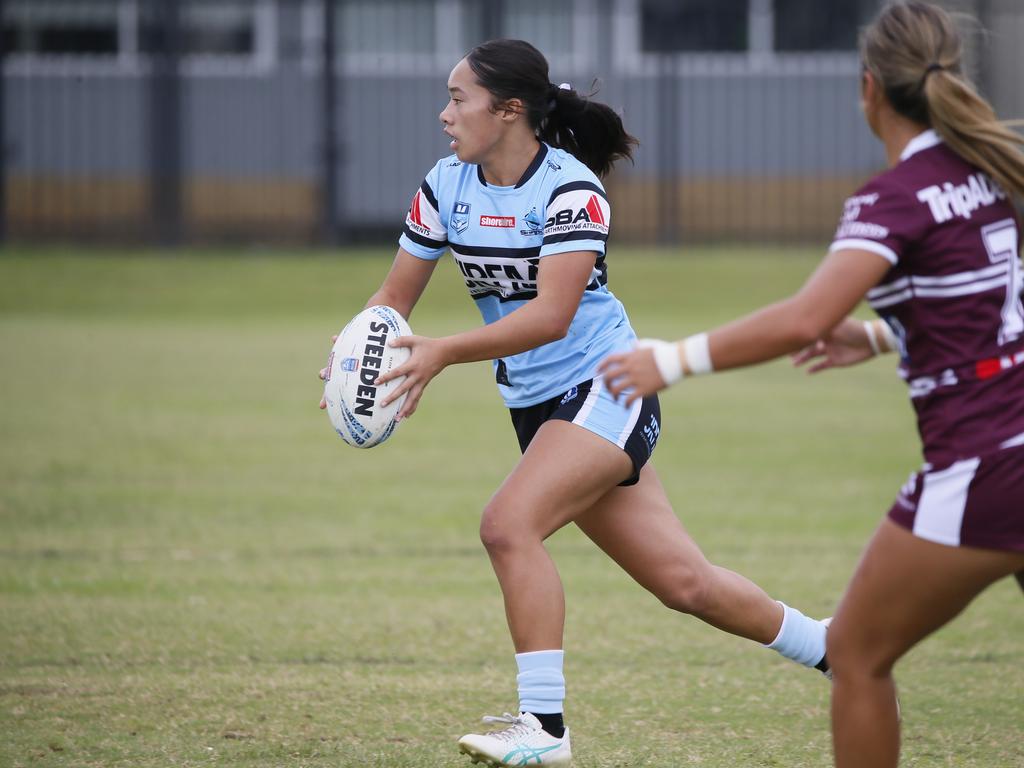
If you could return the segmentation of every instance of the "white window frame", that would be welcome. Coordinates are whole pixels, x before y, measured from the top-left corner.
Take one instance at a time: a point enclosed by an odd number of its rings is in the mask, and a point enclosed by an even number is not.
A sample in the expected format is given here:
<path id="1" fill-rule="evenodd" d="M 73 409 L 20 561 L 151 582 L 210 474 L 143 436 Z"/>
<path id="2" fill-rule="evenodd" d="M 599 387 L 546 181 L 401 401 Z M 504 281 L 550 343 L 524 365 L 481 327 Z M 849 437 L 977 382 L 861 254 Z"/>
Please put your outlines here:
<path id="1" fill-rule="evenodd" d="M 116 54 L 63 54 L 13 53 L 5 55 L 4 74 L 11 76 L 103 77 L 108 76 L 146 76 L 152 71 L 149 57 L 139 51 L 139 0 L 117 0 L 117 16 L 119 48 Z M 231 54 L 216 55 L 200 54 L 184 54 L 181 59 L 181 75 L 188 77 L 263 76 L 275 69 L 277 61 L 278 25 L 277 8 L 274 0 L 254 0 L 252 9 L 254 37 L 252 53 L 243 55 Z"/>
<path id="2" fill-rule="evenodd" d="M 860 70 L 860 59 L 857 51 L 837 51 L 779 52 L 774 49 L 774 0 L 750 0 L 748 10 L 749 47 L 746 51 L 654 53 L 642 50 L 640 0 L 614 0 L 612 27 L 612 66 L 616 73 L 635 76 L 652 76 L 664 75 L 712 77 L 748 77 L 752 75 L 822 77 L 857 75 Z"/>
<path id="3" fill-rule="evenodd" d="M 393 53 L 389 54 L 343 53 L 338 57 L 336 72 L 339 76 L 388 77 L 399 75 L 432 75 L 445 78 L 460 56 L 464 54 L 464 19 L 460 11 L 460 0 L 419 0 L 433 5 L 436 49 L 429 53 Z M 584 70 L 593 60 L 593 41 L 597 35 L 596 0 L 558 0 L 573 4 L 572 21 L 572 53 L 552 53 L 548 58 L 553 74 L 566 72 L 570 74 Z M 320 22 L 323 12 L 323 3 L 331 0 L 303 0 L 301 11 L 302 67 L 307 74 L 319 74 L 322 66 L 323 31 Z"/>

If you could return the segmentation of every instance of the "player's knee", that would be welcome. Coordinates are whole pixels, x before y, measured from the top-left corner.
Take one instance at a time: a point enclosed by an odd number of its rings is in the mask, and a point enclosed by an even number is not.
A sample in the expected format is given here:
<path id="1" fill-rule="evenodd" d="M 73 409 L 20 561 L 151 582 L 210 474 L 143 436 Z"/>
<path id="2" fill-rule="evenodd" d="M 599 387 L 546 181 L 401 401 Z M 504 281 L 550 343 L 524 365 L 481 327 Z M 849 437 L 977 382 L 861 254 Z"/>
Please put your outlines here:
<path id="1" fill-rule="evenodd" d="M 511 506 L 497 499 L 493 499 L 485 508 L 481 518 L 480 531 L 480 539 L 488 553 L 493 556 L 513 551 L 527 541 L 528 533 L 522 525 L 517 524 L 515 513 Z"/>
<path id="2" fill-rule="evenodd" d="M 663 586 L 655 591 L 656 595 L 666 607 L 679 612 L 700 616 L 706 612 L 709 604 L 710 587 L 708 578 L 700 570 L 688 567 L 683 567 L 674 572 L 669 580 L 663 581 Z"/>
<path id="3" fill-rule="evenodd" d="M 883 678 L 889 676 L 898 656 L 888 651 L 884 642 L 872 642 L 860 633 L 844 631 L 842 626 L 837 627 L 833 625 L 826 636 L 826 653 L 833 676 L 846 679 L 865 678 Z"/>

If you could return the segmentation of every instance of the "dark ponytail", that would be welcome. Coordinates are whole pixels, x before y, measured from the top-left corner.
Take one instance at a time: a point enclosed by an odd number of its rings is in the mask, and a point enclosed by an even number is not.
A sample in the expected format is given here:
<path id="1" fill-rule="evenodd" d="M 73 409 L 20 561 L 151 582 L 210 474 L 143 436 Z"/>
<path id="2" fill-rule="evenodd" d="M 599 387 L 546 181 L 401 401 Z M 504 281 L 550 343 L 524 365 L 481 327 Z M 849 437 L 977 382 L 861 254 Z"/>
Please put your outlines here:
<path id="1" fill-rule="evenodd" d="M 474 48 L 465 56 L 479 83 L 491 93 L 496 109 L 517 98 L 523 105 L 522 112 L 540 140 L 569 152 L 600 177 L 606 176 L 616 161 L 622 158 L 632 159 L 633 149 L 639 142 L 625 131 L 620 117 L 608 106 L 580 96 L 574 89 L 558 87 L 549 82 L 548 63 L 539 50 L 526 41 L 502 39 L 490 41 Z"/>

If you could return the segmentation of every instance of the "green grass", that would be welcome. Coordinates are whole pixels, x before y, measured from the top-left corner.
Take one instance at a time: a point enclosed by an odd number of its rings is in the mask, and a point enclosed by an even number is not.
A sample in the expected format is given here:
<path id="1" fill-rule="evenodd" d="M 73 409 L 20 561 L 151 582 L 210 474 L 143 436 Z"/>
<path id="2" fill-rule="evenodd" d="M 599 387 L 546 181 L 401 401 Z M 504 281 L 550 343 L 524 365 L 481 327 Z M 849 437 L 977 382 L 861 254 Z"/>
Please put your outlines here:
<path id="1" fill-rule="evenodd" d="M 0 766 L 460 766 L 453 741 L 486 714 L 515 707 L 514 668 L 499 592 L 476 533 L 479 510 L 518 457 L 514 438 L 485 364 L 448 369 L 431 385 L 418 412 L 387 445 L 365 453 L 344 446 L 315 406 L 330 334 L 356 312 L 385 274 L 388 253 L 113 255 L 33 251 L 0 256 Z M 890 360 L 810 379 L 782 364 L 685 383 L 663 396 L 665 428 L 655 459 L 678 513 L 711 559 L 752 577 L 774 595 L 819 616 L 831 612 L 870 533 L 918 458 L 912 416 Z M 766 651 L 663 609 L 572 528 L 550 540 L 567 588 L 568 710 L 579 768 L 653 766 L 822 766 L 830 764 L 827 683 Z M 959 620 L 923 644 L 900 666 L 906 765 L 995 767 L 1024 765 L 1020 704 L 1024 681 L 1024 613 L 1018 588 L 1004 582 L 983 595 Z M 642 335 L 683 335 L 788 293 L 812 270 L 817 253 L 705 251 L 676 254 L 615 250 L 610 259 L 612 284 Z M 480 321 L 450 263 L 443 264 L 411 321 L 416 332 L 436 336 Z"/>

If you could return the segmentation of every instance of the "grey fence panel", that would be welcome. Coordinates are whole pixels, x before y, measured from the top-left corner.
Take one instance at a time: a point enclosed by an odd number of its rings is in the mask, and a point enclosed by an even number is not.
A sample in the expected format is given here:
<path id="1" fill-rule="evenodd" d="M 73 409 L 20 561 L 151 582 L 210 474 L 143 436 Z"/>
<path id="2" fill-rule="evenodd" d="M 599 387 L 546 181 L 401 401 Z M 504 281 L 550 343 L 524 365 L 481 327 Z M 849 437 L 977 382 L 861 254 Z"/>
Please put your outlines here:
<path id="1" fill-rule="evenodd" d="M 29 240 L 49 237 L 189 241 L 223 238 L 306 242 L 371 239 L 393 243 L 412 193 L 433 164 L 449 151 L 436 116 L 445 105 L 447 73 L 469 47 L 494 34 L 524 36 L 549 56 L 553 82 L 568 81 L 621 112 L 626 128 L 641 141 L 633 164 L 621 163 L 606 182 L 613 202 L 615 242 L 824 241 L 832 231 L 844 197 L 885 164 L 881 149 L 859 111 L 859 67 L 849 22 L 815 31 L 823 5 L 809 0 L 519 0 L 333 0 L 335 67 L 325 81 L 325 0 L 179 0 L 181 35 L 169 60 L 154 57 L 165 39 L 152 23 L 155 0 L 2 0 L 4 161 L 1 235 Z M 979 16 L 987 35 L 969 31 L 970 69 L 1003 118 L 1023 118 L 1024 6 L 1017 0 L 943 0 L 951 7 Z M 863 18 L 879 5 L 875 0 L 836 0 L 849 18 Z M 337 126 L 334 158 L 325 143 L 330 101 Z M 799 50 L 823 38 L 845 50 Z M 154 61 L 178 61 L 158 80 Z M 180 106 L 162 109 L 164 94 L 180 94 Z M 173 126 L 152 122 L 158 115 L 177 115 Z M 708 50 L 712 38 L 726 50 Z"/>

